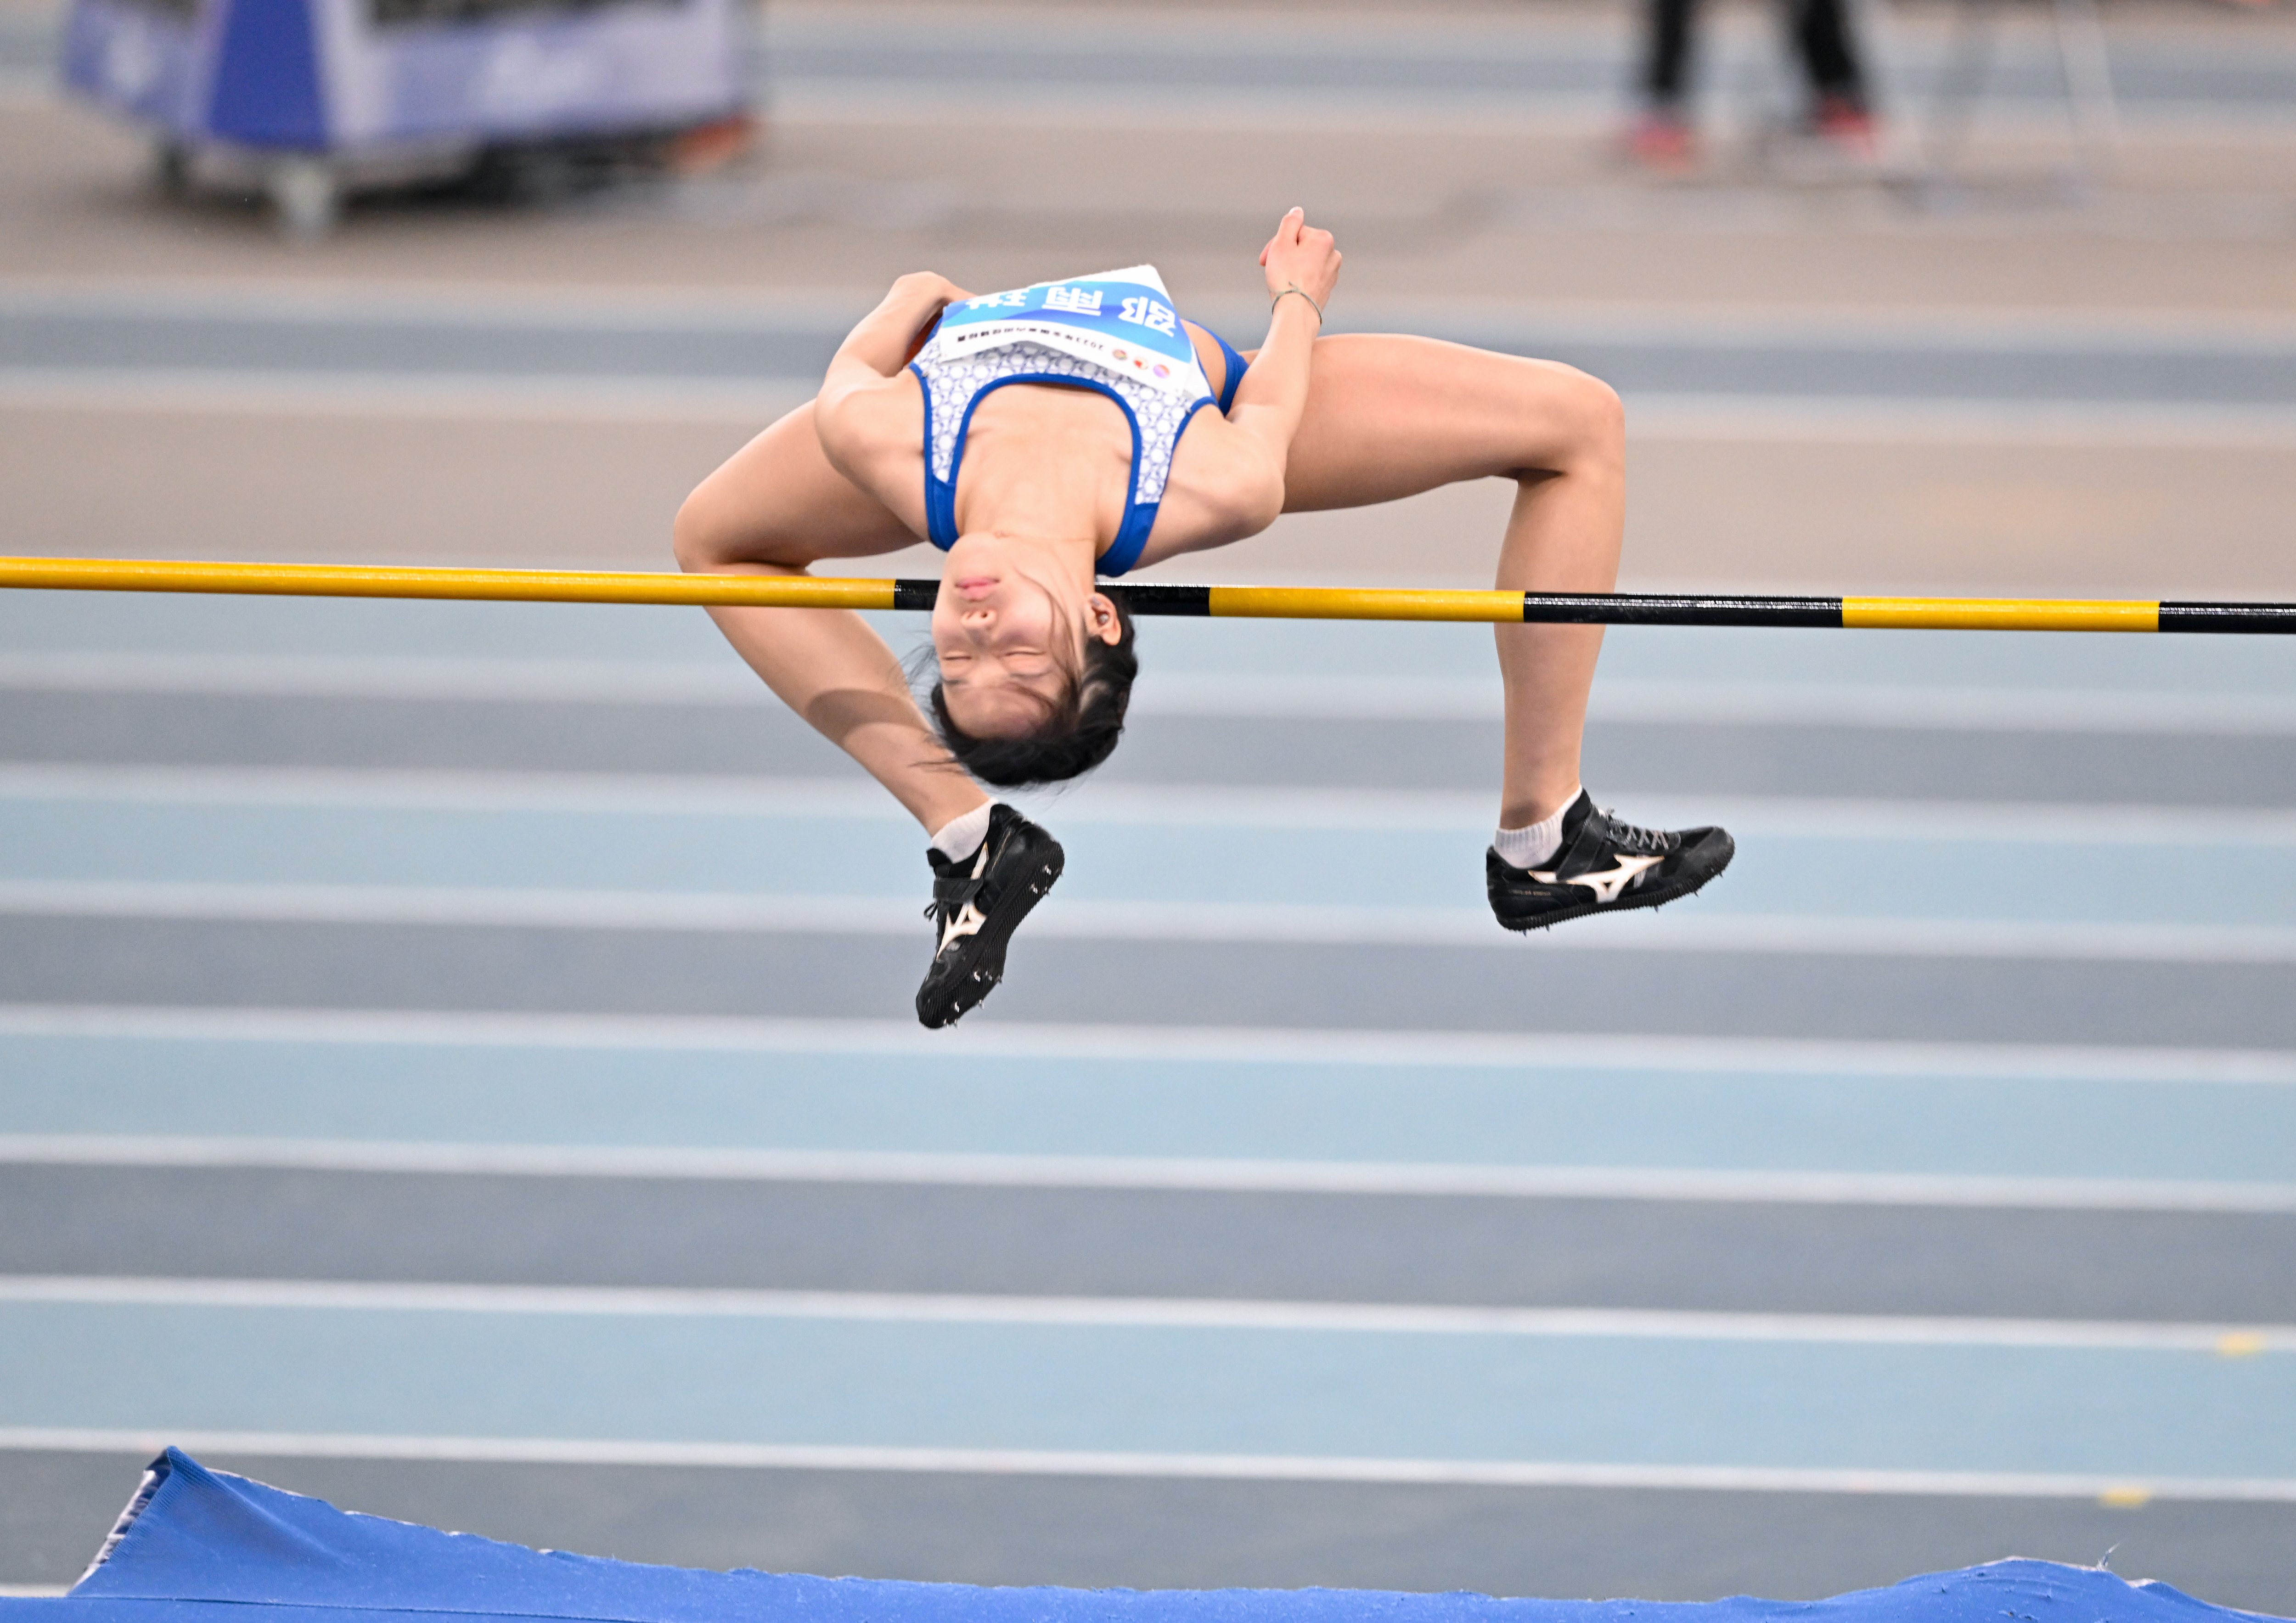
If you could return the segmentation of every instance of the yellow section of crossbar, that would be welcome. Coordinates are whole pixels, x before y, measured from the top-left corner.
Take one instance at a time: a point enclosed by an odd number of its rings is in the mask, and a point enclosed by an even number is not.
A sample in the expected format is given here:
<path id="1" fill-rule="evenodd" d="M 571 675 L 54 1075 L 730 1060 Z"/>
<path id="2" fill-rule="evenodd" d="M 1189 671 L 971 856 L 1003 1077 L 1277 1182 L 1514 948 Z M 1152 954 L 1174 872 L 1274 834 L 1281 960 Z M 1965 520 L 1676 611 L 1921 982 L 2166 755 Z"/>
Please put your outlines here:
<path id="1" fill-rule="evenodd" d="M 76 589 L 642 604 L 780 606 L 886 610 L 894 607 L 894 583 L 889 579 L 674 574 L 630 571 L 471 569 L 0 557 L 0 586 Z"/>
<path id="2" fill-rule="evenodd" d="M 0 587 L 707 606 L 718 605 L 891 610 L 896 606 L 897 583 L 890 579 L 626 571 L 475 569 L 138 560 L 0 557 Z M 1317 619 L 1518 622 L 1525 617 L 1521 591 L 1216 586 L 1160 587 L 1168 596 L 1138 605 L 1149 613 L 1206 612 L 1215 617 Z M 2144 632 L 2160 629 L 2158 603 L 2124 601 L 1854 597 L 1841 599 L 1839 623 L 1845 627 Z M 1811 613 L 1824 599 L 1700 599 L 1688 596 L 1654 611 L 1647 600 L 1620 599 L 1611 619 L 1654 623 L 1825 624 Z"/>
<path id="3" fill-rule="evenodd" d="M 1890 628 L 2058 631 L 2158 632 L 2160 606 L 2154 602 L 2095 600 L 1939 599 L 1878 597 L 1844 597 L 1841 623 L 1847 628 Z"/>
<path id="4" fill-rule="evenodd" d="M 1214 586 L 1209 588 L 1210 614 L 1216 618 L 1262 618 L 1439 621 L 1518 622 L 1523 619 L 1523 594 L 1519 590 L 1302 587 Z"/>

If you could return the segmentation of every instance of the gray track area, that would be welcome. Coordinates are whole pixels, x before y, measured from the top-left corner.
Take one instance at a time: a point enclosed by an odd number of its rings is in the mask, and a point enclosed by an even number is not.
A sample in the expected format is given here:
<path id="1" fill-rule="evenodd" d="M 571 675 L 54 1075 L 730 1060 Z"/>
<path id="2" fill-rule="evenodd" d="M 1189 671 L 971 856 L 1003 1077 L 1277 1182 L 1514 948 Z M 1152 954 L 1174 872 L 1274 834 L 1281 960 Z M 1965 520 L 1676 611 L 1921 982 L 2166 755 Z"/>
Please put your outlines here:
<path id="1" fill-rule="evenodd" d="M 1751 1593 L 1811 1599 L 1870 1584 L 1876 1570 L 1933 1571 L 1963 1564 L 1972 1548 L 2001 1548 L 2086 1565 L 2109 1556 L 2117 1571 L 2206 1570 L 2214 1593 L 2284 1610 L 2296 1599 L 2283 1553 L 2296 1538 L 2296 1512 L 2283 1505 L 2154 1505 L 2136 1516 L 2085 1503 L 1638 1490 L 1384 1487 L 1289 1483 L 1145 1483 L 1082 1478 L 443 1464 L 214 1455 L 206 1463 L 364 1510 L 537 1545 L 685 1564 L 1003 1584 L 1209 1587 L 1324 1586 L 1680 1598 Z M 8 1461 L 13 1489 L 0 1504 L 0 1537 L 67 1580 L 86 1562 L 90 1517 L 105 1524 L 137 1480 L 140 1456 L 23 1453 Z"/>
<path id="2" fill-rule="evenodd" d="M 250 312 L 198 307 L 141 307 L 130 301 L 19 299 L 0 302 L 0 367 L 71 373 L 114 369 L 387 380 L 436 375 L 656 381 L 810 381 L 818 379 L 846 329 L 834 320 L 694 315 L 555 316 L 547 312 Z M 1769 398 L 2236 406 L 2296 406 L 2296 346 L 2259 334 L 2219 339 L 1933 331 L 1816 336 L 1718 330 L 1705 335 L 1564 326 L 1492 329 L 1418 315 L 1411 330 L 1496 350 L 1568 361 L 1602 376 L 1627 395 L 1679 394 Z M 1361 314 L 1341 321 L 1363 329 Z"/>
<path id="3" fill-rule="evenodd" d="M 766 776 L 837 775 L 846 769 L 836 750 L 781 709 L 636 703 L 621 705 L 64 693 L 0 687 L 0 758 L 29 762 L 342 767 Z M 2258 807 L 2280 806 L 2296 773 L 2296 737 L 2229 734 L 1724 725 L 1692 725 L 1596 721 L 1588 732 L 1589 776 L 1606 791 L 2110 804 L 2127 801 L 2138 785 L 2147 803 Z M 1497 722 L 1150 716 L 1128 725 L 1124 747 L 1095 781 L 1115 783 L 1481 791 L 1488 787 L 1502 740 Z M 1154 660 L 1152 624 L 1139 635 L 1144 666 Z"/>
<path id="4" fill-rule="evenodd" d="M 16 1168 L 0 1185 L 0 1273 L 1020 1294 L 2244 1323 L 2275 1316 L 2296 1294 L 2296 1216 L 1223 1193 L 376 1174 L 244 1169 Z M 1932 1265 L 1940 1253 L 1970 1259 L 1948 1274 Z"/>
<path id="5" fill-rule="evenodd" d="M 988 42 L 958 37 L 888 47 L 883 42 L 816 42 L 800 34 L 773 50 L 774 81 L 792 86 L 902 84 L 944 86 L 953 78 L 1017 90 L 1070 87 L 1085 78 L 1107 90 L 1203 90 L 1402 94 L 1455 99 L 1593 97 L 1614 94 L 1632 66 L 1625 51 L 1574 40 L 1544 51 L 1332 49 L 1160 49 L 1136 45 L 1119 53 L 1090 53 L 1007 38 Z M 2296 72 L 2277 60 L 2245 62 L 2195 53 L 2165 56 L 2124 48 L 2114 68 L 2116 89 L 2134 102 L 2202 100 L 2233 105 L 2276 106 L 2296 92 Z M 1989 86 L 1998 94 L 2036 100 L 2062 94 L 2048 62 L 2012 61 Z M 1924 62 L 1918 78 L 1930 80 L 1935 66 Z"/>
<path id="6" fill-rule="evenodd" d="M 2285 964 L 1784 953 L 1562 952 L 1501 940 L 1488 948 L 1414 946 L 1401 972 L 1393 947 L 1256 942 L 1046 939 L 1016 942 L 1004 988 L 979 1021 L 1060 1021 L 1086 1008 L 1136 1024 L 1261 1027 L 1278 1017 L 1313 1029 L 2266 1047 L 2296 1046 L 2296 1013 Z M 887 1012 L 888 992 L 922 972 L 928 941 L 830 930 L 676 931 L 0 915 L 0 1001 L 291 1008 L 511 1010 L 541 1012 L 867 1018 Z M 1620 998 L 1619 986 L 1665 984 L 1665 1000 Z"/>

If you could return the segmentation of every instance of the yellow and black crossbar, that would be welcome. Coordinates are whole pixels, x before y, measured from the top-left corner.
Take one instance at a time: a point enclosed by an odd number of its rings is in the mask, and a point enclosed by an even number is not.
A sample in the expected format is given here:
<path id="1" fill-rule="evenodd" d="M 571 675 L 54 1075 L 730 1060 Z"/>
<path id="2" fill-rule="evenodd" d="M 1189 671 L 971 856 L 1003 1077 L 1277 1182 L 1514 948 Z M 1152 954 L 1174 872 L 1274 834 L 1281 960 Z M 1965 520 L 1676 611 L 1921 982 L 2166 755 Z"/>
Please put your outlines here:
<path id="1" fill-rule="evenodd" d="M 1521 591 L 1176 585 L 1158 582 L 1106 585 L 1135 614 L 1191 617 L 1685 626 L 1771 626 L 1803 627 L 2296 634 L 2296 603 L 1775 595 L 1719 594 L 1559 594 Z M 807 607 L 925 611 L 932 608 L 939 586 L 933 580 L 581 570 L 467 569 L 134 560 L 0 557 L 0 587 L 705 606 Z"/>

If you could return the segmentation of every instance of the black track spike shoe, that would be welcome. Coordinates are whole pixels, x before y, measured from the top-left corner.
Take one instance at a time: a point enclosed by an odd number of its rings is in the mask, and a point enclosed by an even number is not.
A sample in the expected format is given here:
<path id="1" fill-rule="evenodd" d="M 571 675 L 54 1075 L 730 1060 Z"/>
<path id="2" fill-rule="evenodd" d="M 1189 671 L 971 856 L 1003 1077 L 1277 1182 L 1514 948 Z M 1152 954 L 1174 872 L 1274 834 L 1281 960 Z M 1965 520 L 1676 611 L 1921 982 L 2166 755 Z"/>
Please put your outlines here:
<path id="1" fill-rule="evenodd" d="M 1492 849 L 1487 852 L 1487 887 L 1492 908 L 1500 924 L 1516 932 L 1542 928 L 1590 914 L 1658 906 L 1697 891 L 1726 867 L 1734 854 L 1734 842 L 1726 832 L 1715 826 L 1673 832 L 1641 829 L 1595 808 L 1583 792 L 1566 824 L 1578 820 L 1577 830 L 1555 857 L 1533 871 L 1514 868 Z"/>
<path id="2" fill-rule="evenodd" d="M 924 914 L 935 925 L 935 955 L 916 997 L 917 1018 L 926 1028 L 947 1028 L 979 1004 L 1002 979 L 1007 946 L 1015 929 L 1059 878 L 1065 860 L 1062 848 L 1047 832 L 1003 803 L 992 807 L 988 831 L 977 854 L 954 862 L 938 850 L 927 851 L 935 875 L 933 901 Z"/>

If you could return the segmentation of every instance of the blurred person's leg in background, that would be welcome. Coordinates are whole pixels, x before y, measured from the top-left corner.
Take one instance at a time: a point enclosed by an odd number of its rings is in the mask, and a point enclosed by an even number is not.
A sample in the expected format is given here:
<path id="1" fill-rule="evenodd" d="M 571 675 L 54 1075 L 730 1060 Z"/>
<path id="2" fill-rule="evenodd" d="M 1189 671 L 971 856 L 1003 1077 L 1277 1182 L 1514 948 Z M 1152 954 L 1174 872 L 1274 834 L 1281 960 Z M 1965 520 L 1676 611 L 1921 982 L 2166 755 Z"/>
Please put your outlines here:
<path id="1" fill-rule="evenodd" d="M 1685 103 L 1697 0 L 1648 0 L 1646 46 L 1642 78 L 1643 109 L 1628 136 L 1630 155 L 1652 168 L 1685 168 L 1695 159 L 1694 141 Z"/>
<path id="2" fill-rule="evenodd" d="M 1874 134 L 1863 71 L 1844 0 L 1788 0 L 1795 44 L 1808 78 L 1812 99 L 1807 119 L 1809 132 L 1855 151 L 1859 156 L 1872 155 Z"/>
<path id="3" fill-rule="evenodd" d="M 1861 61 L 1844 0 L 1784 0 L 1793 49 L 1807 77 L 1810 95 L 1802 127 L 1862 157 L 1872 155 L 1875 140 Z M 1640 87 L 1644 104 L 1628 135 L 1628 155 L 1652 168 L 1685 169 L 1696 160 L 1696 141 L 1688 107 L 1699 0 L 1647 0 L 1645 39 Z"/>

